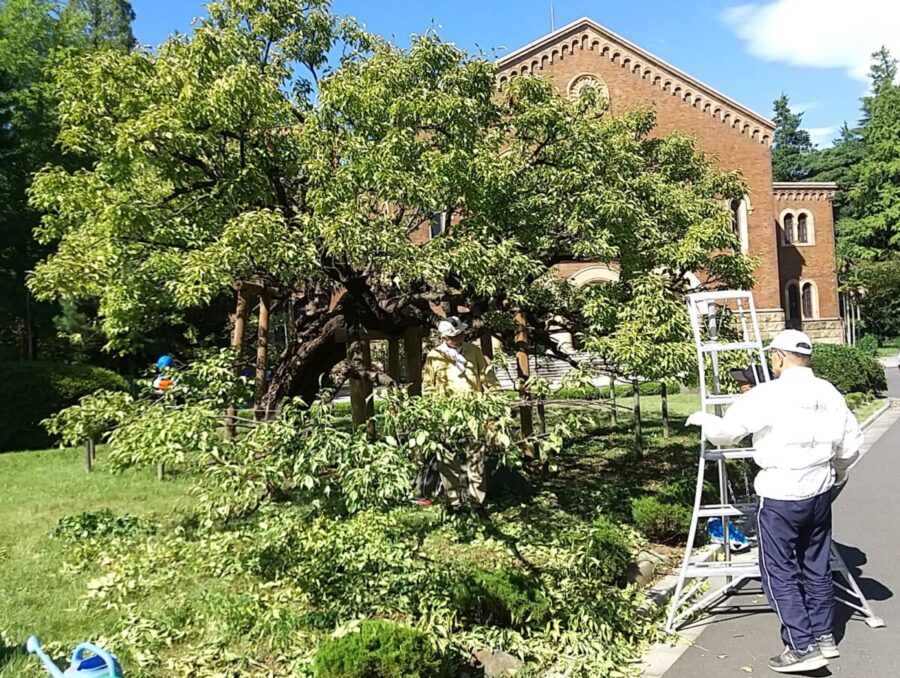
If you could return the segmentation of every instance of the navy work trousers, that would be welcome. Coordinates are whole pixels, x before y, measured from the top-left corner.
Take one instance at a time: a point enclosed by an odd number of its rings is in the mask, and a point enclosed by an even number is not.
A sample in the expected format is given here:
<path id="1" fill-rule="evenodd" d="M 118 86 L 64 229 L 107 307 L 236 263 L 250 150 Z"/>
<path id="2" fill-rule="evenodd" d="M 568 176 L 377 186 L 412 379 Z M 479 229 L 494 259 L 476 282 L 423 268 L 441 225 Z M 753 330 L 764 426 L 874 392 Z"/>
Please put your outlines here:
<path id="1" fill-rule="evenodd" d="M 782 626 L 781 632 L 785 645 L 793 649 L 805 650 L 821 635 L 832 633 L 834 600 L 834 592 L 830 562 L 832 522 L 830 491 L 801 501 L 761 498 L 758 516 L 759 556 L 762 585 L 769 602 L 778 616 Z"/>

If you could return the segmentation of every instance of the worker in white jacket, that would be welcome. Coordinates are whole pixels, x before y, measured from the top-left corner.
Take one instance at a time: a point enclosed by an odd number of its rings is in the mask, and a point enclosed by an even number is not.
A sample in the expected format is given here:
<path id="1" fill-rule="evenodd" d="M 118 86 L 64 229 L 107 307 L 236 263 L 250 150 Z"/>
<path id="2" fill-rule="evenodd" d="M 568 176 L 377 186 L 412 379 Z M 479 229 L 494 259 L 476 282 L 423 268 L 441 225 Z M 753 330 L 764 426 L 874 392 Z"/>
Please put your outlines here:
<path id="1" fill-rule="evenodd" d="M 782 673 L 805 672 L 822 667 L 839 654 L 832 632 L 834 597 L 830 560 L 831 538 L 831 488 L 846 479 L 847 470 L 858 456 L 864 438 L 858 423 L 834 385 L 813 375 L 809 365 L 813 344 L 807 335 L 797 330 L 786 330 L 777 335 L 768 348 L 775 381 L 764 383 L 741 395 L 721 418 L 706 412 L 693 413 L 686 423 L 701 426 L 704 438 L 717 445 L 735 444 L 748 435 L 753 435 L 754 461 L 761 468 L 754 482 L 760 500 L 758 517 L 760 570 L 763 588 L 771 605 L 780 618 L 785 651 L 768 662 L 771 669 Z"/>

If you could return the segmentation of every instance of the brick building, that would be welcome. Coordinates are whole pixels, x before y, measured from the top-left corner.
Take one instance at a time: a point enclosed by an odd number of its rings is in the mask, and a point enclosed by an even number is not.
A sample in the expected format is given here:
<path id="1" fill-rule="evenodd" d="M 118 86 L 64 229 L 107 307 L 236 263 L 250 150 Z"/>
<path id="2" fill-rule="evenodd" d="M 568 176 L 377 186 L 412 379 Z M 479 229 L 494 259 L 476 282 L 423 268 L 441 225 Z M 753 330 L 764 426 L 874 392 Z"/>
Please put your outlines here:
<path id="1" fill-rule="evenodd" d="M 536 74 L 548 78 L 562 95 L 574 95 L 584 86 L 596 87 L 609 98 L 609 116 L 640 105 L 653 104 L 657 114 L 657 134 L 681 131 L 696 136 L 700 148 L 715 156 L 722 168 L 742 171 L 749 191 L 743 200 L 731 205 L 735 230 L 740 236 L 742 251 L 759 259 L 754 294 L 765 334 L 770 335 L 787 326 L 801 328 L 817 341 L 843 342 L 842 322 L 839 316 L 832 205 L 836 185 L 827 183 L 772 183 L 771 150 L 774 123 L 585 17 L 511 53 L 498 61 L 498 83 L 500 87 L 519 74 Z M 576 285 L 615 279 L 615 267 L 574 261 L 559 268 Z"/>

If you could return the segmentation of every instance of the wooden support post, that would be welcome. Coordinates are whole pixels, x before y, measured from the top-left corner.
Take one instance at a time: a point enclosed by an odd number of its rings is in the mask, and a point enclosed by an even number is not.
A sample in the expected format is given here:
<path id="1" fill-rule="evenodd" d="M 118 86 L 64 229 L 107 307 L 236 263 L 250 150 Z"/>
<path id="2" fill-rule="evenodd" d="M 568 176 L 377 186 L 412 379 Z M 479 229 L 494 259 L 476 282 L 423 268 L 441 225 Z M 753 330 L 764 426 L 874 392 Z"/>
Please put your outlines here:
<path id="1" fill-rule="evenodd" d="M 235 353 L 234 371 L 236 378 L 240 376 L 242 361 L 242 353 L 248 305 L 246 293 L 240 283 L 237 288 L 237 297 L 231 342 L 231 346 Z M 225 436 L 228 440 L 235 438 L 236 428 L 236 415 L 237 411 L 236 404 L 232 402 L 227 408 L 225 422 Z"/>
<path id="2" fill-rule="evenodd" d="M 158 463 L 156 467 L 156 473 L 158 481 L 163 481 L 165 477 L 165 468 L 164 463 Z"/>
<path id="3" fill-rule="evenodd" d="M 350 377 L 350 393 L 352 421 L 354 428 L 365 425 L 369 435 L 374 437 L 374 403 L 372 397 L 372 383 L 365 378 Z M 371 352 L 369 342 L 365 340 L 355 339 L 348 344 L 347 350 L 349 357 L 357 352 L 365 370 L 371 370 Z"/>
<path id="4" fill-rule="evenodd" d="M 661 384 L 661 389 L 660 393 L 661 397 L 662 421 L 664 439 L 669 441 L 670 434 L 669 423 L 668 400 L 668 393 L 666 381 L 662 379 Z"/>
<path id="5" fill-rule="evenodd" d="M 640 391 L 638 382 L 635 379 L 633 383 L 633 402 L 634 424 L 634 432 L 637 455 L 639 458 L 643 456 L 643 442 L 641 416 Z"/>
<path id="6" fill-rule="evenodd" d="M 89 439 L 85 441 L 85 457 L 86 469 L 88 473 L 92 473 L 95 458 L 94 443 L 93 439 Z"/>
<path id="7" fill-rule="evenodd" d="M 400 377 L 400 349 L 399 340 L 395 338 L 389 338 L 388 343 L 387 374 L 395 381 L 399 381 Z"/>
<path id="8" fill-rule="evenodd" d="M 423 367 L 422 344 L 422 331 L 417 328 L 407 330 L 404 336 L 404 345 L 406 361 L 406 372 L 407 378 L 410 384 L 409 390 L 412 395 L 420 395 L 422 391 L 422 377 Z"/>
<path id="9" fill-rule="evenodd" d="M 485 330 L 480 337 L 480 344 L 482 352 L 487 359 L 492 360 L 494 356 L 493 345 L 493 338 L 489 331 Z"/>
<path id="10" fill-rule="evenodd" d="M 515 315 L 516 327 L 515 345 L 517 360 L 518 386 L 520 399 L 526 401 L 528 397 L 526 383 L 530 375 L 530 367 L 529 363 L 527 319 L 524 310 L 519 309 Z M 531 406 L 523 405 L 519 407 L 521 432 L 523 438 L 529 438 L 533 433 L 533 412 Z"/>
<path id="11" fill-rule="evenodd" d="M 619 421 L 618 416 L 617 396 L 616 389 L 616 381 L 615 374 L 611 376 L 610 392 L 612 400 L 612 417 L 614 425 L 618 426 Z"/>
<path id="12" fill-rule="evenodd" d="M 254 418 L 258 421 L 264 420 L 268 414 L 262 407 L 262 401 L 265 395 L 267 386 L 267 360 L 271 302 L 271 295 L 266 289 L 260 293 L 259 299 L 257 348 L 255 382 L 255 411 Z"/>

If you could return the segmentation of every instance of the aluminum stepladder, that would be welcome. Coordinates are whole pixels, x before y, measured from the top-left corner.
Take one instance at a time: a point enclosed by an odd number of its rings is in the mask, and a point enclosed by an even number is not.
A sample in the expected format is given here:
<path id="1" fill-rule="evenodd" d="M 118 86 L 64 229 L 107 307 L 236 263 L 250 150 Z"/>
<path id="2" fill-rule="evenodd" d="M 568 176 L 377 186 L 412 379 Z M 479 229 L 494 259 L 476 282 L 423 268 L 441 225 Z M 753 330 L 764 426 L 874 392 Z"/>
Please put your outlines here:
<path id="1" fill-rule="evenodd" d="M 736 590 L 743 582 L 760 577 L 758 561 L 754 552 L 737 560 L 733 558 L 728 536 L 731 519 L 742 517 L 755 521 L 757 503 L 739 503 L 732 501 L 726 463 L 727 459 L 751 459 L 754 451 L 752 447 L 726 448 L 712 446 L 701 436 L 700 455 L 692 518 L 686 548 L 665 625 L 666 632 L 674 632 L 682 622 L 701 610 L 710 608 Z M 766 358 L 752 293 L 744 291 L 716 291 L 688 294 L 687 301 L 697 354 L 702 410 L 722 415 L 724 406 L 734 401 L 738 395 L 721 393 L 719 354 L 727 352 L 749 353 L 752 363 L 761 365 L 765 382 L 770 380 Z M 867 624 L 873 628 L 885 626 L 883 620 L 876 616 L 836 548 L 832 543 L 831 556 L 833 572 L 842 576 L 847 585 L 835 580 L 835 587 L 853 599 L 837 596 L 836 600 L 863 615 Z M 713 517 L 721 518 L 723 530 L 722 560 L 701 562 L 694 559 L 695 545 L 699 520 Z M 719 499 L 717 504 L 703 504 L 702 500 L 707 462 L 715 463 Z M 720 311 L 727 308 L 737 319 L 740 338 L 736 341 L 720 341 Z M 724 578 L 725 583 L 701 595 L 699 599 L 689 604 L 708 578 Z M 711 366 L 709 381 L 706 372 L 706 356 Z"/>

